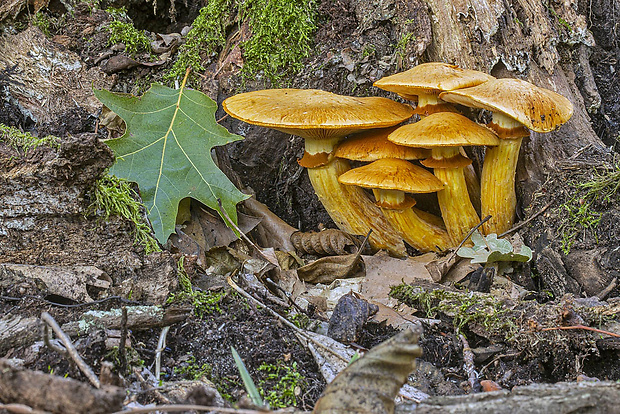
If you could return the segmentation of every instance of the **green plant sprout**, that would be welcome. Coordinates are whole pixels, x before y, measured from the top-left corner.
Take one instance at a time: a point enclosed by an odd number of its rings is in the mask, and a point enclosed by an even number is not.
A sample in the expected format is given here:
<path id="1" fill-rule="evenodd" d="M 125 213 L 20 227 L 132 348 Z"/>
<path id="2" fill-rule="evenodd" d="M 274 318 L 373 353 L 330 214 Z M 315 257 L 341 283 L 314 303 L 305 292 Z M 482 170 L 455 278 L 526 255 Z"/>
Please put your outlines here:
<path id="1" fill-rule="evenodd" d="M 161 250 L 157 241 L 152 235 L 152 231 L 144 215 L 144 205 L 138 200 L 137 195 L 128 182 L 109 174 L 106 174 L 96 181 L 90 193 L 91 204 L 86 209 L 85 215 L 94 215 L 101 214 L 104 220 L 108 220 L 112 216 L 118 216 L 131 222 L 134 227 L 134 244 L 142 246 L 147 254 Z"/>
<path id="2" fill-rule="evenodd" d="M 187 361 L 183 363 L 181 367 L 175 367 L 173 370 L 175 374 L 183 376 L 191 380 L 199 380 L 203 378 L 203 377 L 210 378 L 213 370 L 212 366 L 206 362 L 200 365 L 197 364 L 195 356 L 190 355 Z"/>
<path id="3" fill-rule="evenodd" d="M 471 258 L 471 263 L 476 263 L 489 264 L 499 262 L 527 262 L 531 260 L 532 256 L 532 251 L 528 246 L 522 245 L 518 253 L 514 251 L 514 247 L 507 239 L 498 239 L 497 234 L 490 234 L 485 237 L 475 230 L 470 239 L 474 243 L 474 247 L 461 247 L 457 252 L 458 257 Z"/>
<path id="4" fill-rule="evenodd" d="M 264 408 L 265 404 L 245 365 L 234 347 L 231 346 L 231 351 L 236 365 L 239 371 L 241 376 L 248 395 L 255 406 Z"/>

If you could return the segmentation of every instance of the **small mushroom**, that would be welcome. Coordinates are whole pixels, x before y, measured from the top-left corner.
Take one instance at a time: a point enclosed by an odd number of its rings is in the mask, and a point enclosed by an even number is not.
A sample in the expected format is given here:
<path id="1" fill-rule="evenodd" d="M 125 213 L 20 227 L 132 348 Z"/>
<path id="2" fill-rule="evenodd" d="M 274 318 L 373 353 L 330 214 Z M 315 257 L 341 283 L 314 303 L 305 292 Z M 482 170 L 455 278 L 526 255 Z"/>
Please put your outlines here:
<path id="1" fill-rule="evenodd" d="M 339 228 L 352 234 L 365 235 L 369 229 L 374 229 L 369 241 L 374 248 L 384 248 L 396 255 L 403 256 L 406 252 L 401 239 L 378 208 L 368 198 L 361 189 L 342 185 L 338 182 L 338 176 L 350 169 L 348 161 L 333 157 L 334 146 L 347 135 L 362 130 L 397 125 L 412 116 L 412 108 L 385 98 L 375 97 L 349 97 L 318 90 L 284 89 L 271 89 L 239 94 L 224 100 L 223 109 L 232 116 L 250 124 L 268 127 L 287 133 L 303 137 L 305 141 L 305 155 L 298 163 L 307 168 L 309 176 L 316 193 L 326 210 Z"/>
<path id="2" fill-rule="evenodd" d="M 339 181 L 343 184 L 362 187 L 372 189 L 377 203 L 383 213 L 411 246 L 422 252 L 445 250 L 451 246 L 451 240 L 446 231 L 441 227 L 421 218 L 412 207 L 416 204 L 414 199 L 405 195 L 406 192 L 413 193 L 426 193 L 440 191 L 444 186 L 435 176 L 424 169 L 404 160 L 389 158 L 383 158 L 361 167 L 350 170 L 340 176 Z"/>
<path id="3" fill-rule="evenodd" d="M 395 144 L 389 141 L 387 137 L 398 128 L 398 126 L 386 128 L 375 129 L 353 134 L 339 144 L 333 152 L 336 157 L 343 158 L 354 161 L 367 162 L 371 162 L 385 158 L 392 158 L 406 160 L 419 160 L 431 157 L 431 150 L 422 148 L 409 147 Z M 431 213 L 412 207 L 417 215 L 430 223 L 445 229 L 444 221 L 439 217 Z"/>
<path id="4" fill-rule="evenodd" d="M 399 94 L 403 98 L 418 102 L 415 113 L 422 116 L 426 116 L 436 112 L 456 112 L 453 106 L 439 99 L 440 93 L 447 91 L 474 86 L 496 78 L 480 71 L 463 69 L 456 66 L 440 62 L 431 62 L 419 65 L 409 70 L 380 79 L 374 83 L 376 87 Z"/>
<path id="5" fill-rule="evenodd" d="M 438 192 L 438 200 L 444 222 L 454 245 L 460 243 L 471 229 L 480 223 L 480 219 L 473 206 L 470 199 L 463 171 L 464 167 L 471 164 L 471 160 L 460 154 L 460 146 L 479 145 L 485 145 L 489 146 L 498 145 L 499 141 L 497 137 L 493 132 L 461 115 L 449 112 L 439 112 L 430 115 L 415 123 L 402 126 L 398 128 L 388 136 L 388 140 L 400 145 L 433 149 L 431 158 L 421 162 L 425 166 L 434 169 L 434 174 L 444 185 L 444 189 Z"/>
<path id="6" fill-rule="evenodd" d="M 514 222 L 516 205 L 515 176 L 519 151 L 523 137 L 529 136 L 528 128 L 537 132 L 550 132 L 569 120 L 573 112 L 573 107 L 570 101 L 561 95 L 549 90 L 538 87 L 528 82 L 516 79 L 495 79 L 474 87 L 442 93 L 439 97 L 443 100 L 476 108 L 486 109 L 493 113 L 492 121 L 487 125 L 501 138 L 500 144 L 493 148 L 487 148 L 481 180 L 481 216 L 492 215 L 491 219 L 482 225 L 483 233 L 487 234 L 494 233 L 500 234 L 510 229 Z"/>

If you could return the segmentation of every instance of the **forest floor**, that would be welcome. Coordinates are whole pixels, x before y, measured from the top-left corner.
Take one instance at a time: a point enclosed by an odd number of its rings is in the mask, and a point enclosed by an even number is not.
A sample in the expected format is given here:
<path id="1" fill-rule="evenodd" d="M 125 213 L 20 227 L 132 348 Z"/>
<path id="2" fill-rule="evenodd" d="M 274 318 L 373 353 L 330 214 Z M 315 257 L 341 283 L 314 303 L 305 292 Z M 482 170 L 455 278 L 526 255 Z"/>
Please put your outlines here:
<path id="1" fill-rule="evenodd" d="M 75 360 L 43 344 L 41 314 L 49 313 L 72 337 L 78 353 L 98 376 L 108 373 L 106 384 L 120 386 L 128 408 L 151 404 L 194 404 L 248 407 L 247 391 L 230 349 L 236 349 L 263 396 L 274 409 L 291 406 L 311 411 L 326 386 L 323 363 L 302 331 L 326 332 L 335 322 L 329 318 L 340 296 L 352 290 L 378 307 L 354 327 L 346 325 L 340 340 L 363 352 L 409 327 L 423 333 L 419 344 L 423 353 L 409 383 L 428 396 L 465 395 L 486 390 L 490 382 L 503 389 L 538 383 L 620 381 L 620 326 L 617 320 L 620 303 L 616 275 L 606 275 L 604 286 L 592 285 L 597 294 L 583 294 L 583 286 L 561 297 L 542 284 L 531 264 L 514 264 L 503 276 L 463 259 L 441 278 L 433 277 L 422 264 L 441 261 L 447 256 L 417 257 L 405 261 L 410 275 L 402 278 L 402 260 L 364 252 L 362 269 L 344 273 L 351 281 L 319 285 L 301 282 L 297 276 L 299 261 L 312 262 L 319 256 L 298 250 L 296 255 L 278 255 L 276 266 L 264 256 L 276 254 L 264 242 L 261 227 L 270 220 L 281 226 L 274 216 L 259 216 L 254 205 L 241 207 L 247 226 L 240 225 L 258 246 L 234 238 L 213 211 L 192 201 L 190 219 L 160 252 L 150 252 L 134 238 L 136 223 L 119 216 L 106 217 L 93 191 L 114 161 L 103 139 L 119 136 L 123 129 L 94 116 L 101 106 L 92 96 L 80 96 L 68 67 L 78 60 L 84 68 L 77 83 L 127 93 L 144 94 L 151 82 L 160 81 L 171 66 L 170 56 L 162 62 L 147 52 L 129 59 L 115 44 L 109 44 L 109 32 L 100 29 L 115 19 L 113 14 L 82 3 L 68 14 L 60 2 L 51 2 L 41 15 L 24 10 L 15 20 L 5 20 L 0 51 L 0 88 L 6 97 L 0 109 L 0 123 L 38 136 L 57 135 L 59 141 L 38 143 L 31 148 L 8 137 L 10 133 L 0 130 L 0 231 L 0 301 L 0 356 L 22 368 L 90 382 Z M 333 224 L 314 196 L 306 176 L 294 181 L 269 176 L 276 160 L 263 173 L 260 166 L 246 171 L 239 158 L 249 159 L 237 146 L 230 151 L 232 165 L 221 166 L 281 218 L 304 231 Z M 597 41 L 590 57 L 593 73 L 603 104 L 592 115 L 593 128 L 607 146 L 615 148 L 620 137 L 620 51 L 618 39 L 601 2 L 590 3 L 591 26 Z M 338 47 L 339 36 L 352 31 L 357 22 L 347 2 L 323 1 L 315 43 Z M 32 66 L 38 57 L 65 59 L 59 74 L 42 71 L 51 81 L 37 92 L 48 94 L 48 101 L 32 96 L 30 113 L 10 93 L 40 87 L 36 71 L 23 75 L 24 59 L 12 45 L 33 45 Z M 592 236 L 617 240 L 619 227 L 613 198 L 587 205 L 600 214 L 597 228 L 577 229 L 574 246 L 595 245 Z M 129 16 L 151 15 L 153 19 L 133 18 L 138 28 L 164 33 L 181 32 L 198 10 L 178 5 L 186 15 L 174 24 L 152 14 L 152 4 L 137 2 Z M 239 79 L 234 70 L 226 77 L 201 78 L 200 88 L 219 103 L 237 88 Z M 1 388 L 11 380 L 0 373 L 0 403 L 21 403 L 51 412 L 62 412 L 32 394 L 23 401 Z M 561 227 L 563 210 L 540 203 L 530 205 L 529 216 L 542 211 L 548 227 Z M 74 390 L 84 399 L 66 403 L 95 413 L 121 409 L 114 397 L 107 407 L 86 400 L 95 394 Z M 107 311 L 118 313 L 110 321 L 106 315 L 90 329 L 71 327 L 78 321 L 96 319 Z M 569 171 L 557 180 L 595 180 L 591 172 Z M 515 230 L 511 241 L 517 245 L 540 228 Z M 282 183 L 280 195 L 262 189 L 276 179 Z M 298 185 L 294 204 L 283 185 Z M 299 146 L 285 148 L 289 158 L 299 157 Z M 146 307 L 145 320 L 132 316 L 139 306 Z M 77 105 L 68 104 L 54 88 L 73 98 Z M 493 275 L 504 284 L 489 288 Z M 117 315 L 124 308 L 129 312 L 126 321 Z M 326 88 L 332 75 L 326 68 Z M 0 405 L 0 413 L 14 411 Z M 240 292 L 248 293 L 260 302 L 249 299 Z M 203 391 L 191 392 L 198 383 Z M 295 171 L 281 171 L 290 178 Z"/>

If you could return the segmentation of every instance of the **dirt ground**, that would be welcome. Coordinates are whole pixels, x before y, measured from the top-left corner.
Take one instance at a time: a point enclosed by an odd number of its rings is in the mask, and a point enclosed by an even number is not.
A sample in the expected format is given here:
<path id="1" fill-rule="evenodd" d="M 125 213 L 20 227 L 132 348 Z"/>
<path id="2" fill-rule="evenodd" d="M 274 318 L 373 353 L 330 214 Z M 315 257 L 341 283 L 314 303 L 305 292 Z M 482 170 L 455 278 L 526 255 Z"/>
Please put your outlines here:
<path id="1" fill-rule="evenodd" d="M 81 214 L 89 203 L 87 189 L 112 162 L 111 154 L 98 139 L 107 139 L 108 133 L 88 111 L 67 108 L 48 123 L 36 124 L 14 104 L 4 99 L 0 108 L 0 123 L 42 136 L 52 134 L 62 138 L 60 150 L 42 147 L 24 156 L 0 141 L 0 170 L 11 171 L 43 165 L 37 172 L 49 192 L 78 187 L 79 198 L 68 202 L 66 211 L 58 216 L 48 212 L 41 216 L 36 227 L 15 237 L 4 248 L 0 263 L 74 266 L 94 263 L 113 278 L 114 298 L 91 304 L 68 303 L 35 285 L 0 286 L 0 315 L 38 316 L 47 311 L 61 324 L 75 321 L 87 310 L 111 310 L 127 304 L 164 304 L 167 295 L 178 291 L 176 264 L 181 254 L 177 247 L 149 256 L 131 240 L 131 223 L 115 217 L 109 223 Z M 204 290 L 221 294 L 212 309 L 193 313 L 169 330 L 162 365 L 163 381 L 193 380 L 205 375 L 225 399 L 236 403 L 246 392 L 229 348 L 234 345 L 256 382 L 264 381 L 265 389 L 273 388 L 278 383 L 259 367 L 264 364 L 277 366 L 295 361 L 301 378 L 296 407 L 310 411 L 326 385 L 312 354 L 297 339 L 294 332 L 271 314 L 233 292 L 223 278 Z M 495 381 L 505 388 L 539 382 L 575 381 L 581 376 L 614 381 L 620 380 L 620 367 L 617 341 L 606 341 L 587 331 L 558 331 L 531 341 L 526 352 L 517 343 L 498 338 L 476 324 L 464 326 L 462 331 L 475 351 L 477 365 L 484 377 Z M 289 224 L 304 231 L 334 226 L 332 221 L 321 206 L 304 171 L 294 161 L 303 155 L 302 142 L 281 133 L 245 125 L 228 117 L 221 123 L 234 133 L 242 133 L 247 139 L 227 146 L 231 170 L 245 188 Z M 365 59 L 367 72 L 352 74 L 358 77 L 383 76 L 374 69 L 379 56 L 387 55 L 399 36 L 388 23 L 358 33 L 354 40 L 349 35 L 361 24 L 350 0 L 323 0 L 319 7 L 320 18 L 315 37 L 316 51 L 290 86 L 317 88 L 341 93 L 372 94 L 370 82 L 361 82 L 352 91 L 341 62 L 331 56 L 335 50 L 349 49 L 356 59 Z M 620 135 L 620 36 L 616 19 L 620 16 L 620 3 L 610 0 L 598 0 L 578 3 L 597 42 L 588 57 L 602 102 L 589 113 L 595 131 L 605 145 L 616 148 Z M 415 386 L 430 395 L 457 395 L 469 392 L 461 343 L 451 314 L 439 312 L 424 324 L 425 332 L 420 344 L 423 350 L 418 372 L 413 375 Z M 596 206 L 602 213 L 597 233 L 579 232 L 567 265 L 577 266 L 598 251 L 596 284 L 592 282 L 591 291 L 600 292 L 619 276 L 620 253 L 608 246 L 620 239 L 619 213 L 613 201 L 600 201 Z M 76 53 L 89 69 L 99 67 L 101 54 L 109 50 L 106 34 L 84 35 L 111 18 L 108 13 L 81 5 L 50 33 L 68 50 Z M 521 323 L 560 324 L 567 308 L 577 312 L 582 325 L 595 319 L 558 293 L 593 296 L 581 279 L 564 285 L 556 291 L 540 284 L 539 269 L 526 268 L 521 274 L 540 307 L 549 299 L 549 289 L 556 300 L 545 317 L 524 311 L 518 318 Z M 176 21 L 154 14 L 150 2 L 128 2 L 128 13 L 137 28 L 159 33 L 179 32 L 198 15 L 200 1 L 178 2 Z M 46 347 L 35 350 L 30 344 L 1 351 L 0 356 L 22 359 L 26 368 L 87 381 L 75 365 Z M 158 82 L 171 63 L 156 67 L 139 67 L 108 75 L 113 92 L 136 92 L 148 80 Z M 110 361 L 118 368 L 118 357 L 106 342 L 106 335 L 98 331 L 77 341 L 77 349 L 94 372 L 100 372 L 103 361 Z M 131 331 L 131 365 L 153 367 L 161 328 L 153 327 Z M 532 226 L 522 230 L 526 243 L 534 247 L 557 237 L 563 212 L 556 204 Z M 369 349 L 397 331 L 381 323 L 368 323 L 356 345 Z M 205 92 L 219 103 L 234 93 L 239 78 L 217 79 L 217 86 L 203 85 Z M 567 168 L 564 176 L 554 177 L 545 188 L 552 192 L 566 181 L 581 181 L 593 175 Z M 188 265 L 187 270 L 194 285 L 205 279 L 207 266 Z M 523 207 L 527 216 L 543 209 L 548 201 L 544 196 Z M 135 397 L 140 404 L 164 401 L 156 392 L 142 392 Z M 11 67 L 0 68 L 0 91 L 11 82 Z M 48 13 L 59 18 L 63 13 L 62 3 L 51 1 Z M 411 302 L 416 317 L 430 318 L 419 302 Z M 141 382 L 135 371 L 120 372 L 129 384 Z M 605 293 L 611 302 L 620 294 L 618 286 Z M 374 44 L 374 54 L 362 57 L 365 44 Z M 567 191 L 557 197 L 558 205 L 572 197 Z M 23 29 L 27 24 L 27 12 L 20 15 Z M 256 89 L 266 85 L 246 83 L 247 88 Z M 510 304 L 511 311 L 522 311 L 519 304 Z M 291 310 L 272 305 L 282 315 Z M 160 1 L 160 11 L 170 8 Z M 215 117 L 225 116 L 221 108 Z M 160 292 L 147 286 L 152 282 Z"/>

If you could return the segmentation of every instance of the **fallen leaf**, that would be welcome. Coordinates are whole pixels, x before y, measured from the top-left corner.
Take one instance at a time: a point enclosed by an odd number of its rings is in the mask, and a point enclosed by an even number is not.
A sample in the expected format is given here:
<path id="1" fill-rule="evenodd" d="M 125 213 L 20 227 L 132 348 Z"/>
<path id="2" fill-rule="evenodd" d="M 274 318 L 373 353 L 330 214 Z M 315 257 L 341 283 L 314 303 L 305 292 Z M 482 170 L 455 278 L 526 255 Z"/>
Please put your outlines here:
<path id="1" fill-rule="evenodd" d="M 127 128 L 123 137 L 105 142 L 115 151 L 117 159 L 110 172 L 118 177 L 137 183 L 157 239 L 163 244 L 174 231 L 179 201 L 186 197 L 191 197 L 216 210 L 220 199 L 224 209 L 235 223 L 237 217 L 236 204 L 246 198 L 217 167 L 211 156 L 211 148 L 241 139 L 218 124 L 215 119 L 216 103 L 201 92 L 185 88 L 184 84 L 177 90 L 158 84 L 154 84 L 142 97 L 127 97 L 117 95 L 105 90 L 95 90 L 96 97 L 125 121 Z"/>
<path id="2" fill-rule="evenodd" d="M 419 335 L 410 330 L 406 330 L 391 338 L 372 349 L 361 358 L 352 363 L 329 384 L 315 406 L 313 412 L 317 414 L 328 413 L 393 413 L 395 408 L 394 400 L 409 375 L 415 367 L 415 358 L 421 356 L 422 350 L 417 344 Z"/>

